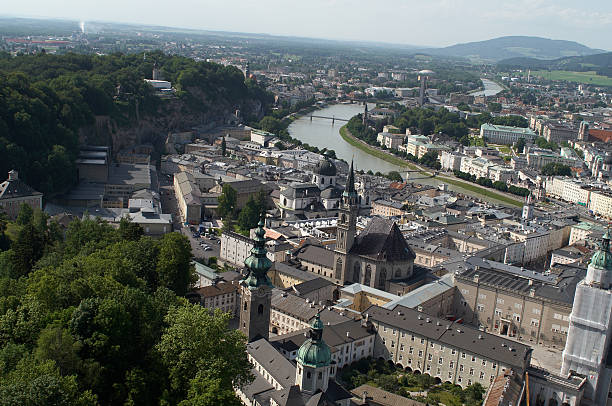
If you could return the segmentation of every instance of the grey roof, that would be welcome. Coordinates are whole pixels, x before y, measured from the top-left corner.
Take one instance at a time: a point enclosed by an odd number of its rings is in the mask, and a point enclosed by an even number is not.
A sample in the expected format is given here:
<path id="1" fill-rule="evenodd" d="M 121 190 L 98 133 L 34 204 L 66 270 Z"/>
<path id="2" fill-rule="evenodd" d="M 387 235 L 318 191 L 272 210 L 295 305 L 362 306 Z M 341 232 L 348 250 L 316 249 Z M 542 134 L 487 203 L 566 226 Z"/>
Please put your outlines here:
<path id="1" fill-rule="evenodd" d="M 334 268 L 334 253 L 331 251 L 319 246 L 311 245 L 307 245 L 299 250 L 297 257 L 300 261 L 301 260 L 323 266 L 330 269 Z"/>
<path id="2" fill-rule="evenodd" d="M 0 184 L 0 199 L 8 199 L 24 197 L 31 196 L 38 196 L 43 194 L 38 192 L 18 178 L 14 180 L 7 180 Z"/>
<path id="3" fill-rule="evenodd" d="M 321 191 L 320 196 L 323 199 L 336 199 L 341 197 L 342 195 L 342 190 L 336 187 L 332 186 L 328 186 L 328 187 Z"/>
<path id="4" fill-rule="evenodd" d="M 395 222 L 379 217 L 374 217 L 357 238 L 351 250 L 351 254 L 355 254 L 372 258 L 376 260 L 391 261 L 413 260 L 417 257 L 409 246 Z"/>
<path id="5" fill-rule="evenodd" d="M 361 324 L 361 320 L 349 320 L 335 325 L 326 325 L 323 331 L 323 340 L 334 350 L 339 346 L 348 343 L 367 337 L 374 334 Z M 277 336 L 270 339 L 273 345 L 280 347 L 290 351 L 294 348 L 299 348 L 308 338 L 303 334 L 310 329 L 306 328 L 286 334 Z"/>
<path id="6" fill-rule="evenodd" d="M 295 382 L 296 367 L 287 359 L 273 347 L 271 343 L 263 338 L 247 344 L 247 352 L 284 388 L 292 386 Z"/>
<path id="7" fill-rule="evenodd" d="M 315 274 L 305 271 L 299 269 L 287 263 L 283 262 L 277 262 L 274 264 L 274 268 L 277 272 L 285 274 L 297 279 L 304 281 L 306 281 L 318 278 Z"/>
<path id="8" fill-rule="evenodd" d="M 295 295 L 275 290 L 273 292 L 271 304 L 273 309 L 296 318 L 308 324 L 314 316 L 319 312 L 323 323 L 337 324 L 351 319 L 333 311 L 328 309 L 321 310 L 319 306 L 315 306 L 311 303 L 307 302 L 307 299 L 302 298 Z"/>
<path id="9" fill-rule="evenodd" d="M 301 283 L 288 288 L 288 290 L 294 290 L 299 296 L 307 294 L 329 286 L 334 284 L 330 281 L 324 278 L 318 277 L 317 278 L 307 281 Z"/>
<path id="10" fill-rule="evenodd" d="M 252 368 L 251 371 L 255 378 L 250 384 L 244 386 L 240 389 L 248 399 L 253 400 L 257 396 L 265 393 L 266 394 L 276 391 L 271 384 L 258 372 L 256 368 Z"/>
<path id="11" fill-rule="evenodd" d="M 284 196 L 291 199 L 310 197 L 319 197 L 321 192 L 319 188 L 315 185 L 310 183 L 299 184 L 297 183 L 293 183 L 280 193 Z"/>
<path id="12" fill-rule="evenodd" d="M 395 300 L 393 300 L 383 305 L 384 308 L 393 310 L 398 305 L 414 309 L 429 300 L 454 288 L 453 274 L 446 274 L 439 279 L 418 288 Z"/>
<path id="13" fill-rule="evenodd" d="M 367 384 L 364 384 L 352 390 L 351 393 L 357 398 L 361 399 L 365 391 L 367 394 L 366 399 L 374 402 L 374 404 L 384 406 L 425 406 L 425 404 L 417 401 L 406 398 Z M 363 403 L 360 399 L 358 405 L 368 405 L 371 403 Z"/>
<path id="14" fill-rule="evenodd" d="M 403 306 L 397 306 L 392 310 L 373 305 L 364 312 L 372 320 L 413 333 L 443 344 L 476 354 L 490 360 L 500 362 L 522 371 L 528 364 L 532 350 L 529 346 L 485 332 L 465 325 L 434 317 Z"/>
<path id="15" fill-rule="evenodd" d="M 298 385 L 294 385 L 289 388 L 286 388 L 279 391 L 275 391 L 270 394 L 272 399 L 280 406 L 305 406 L 305 403 Z"/>
<path id="16" fill-rule="evenodd" d="M 449 271 L 451 266 L 461 266 L 463 269 L 455 273 L 455 277 L 471 280 L 478 274 L 478 283 L 492 286 L 496 288 L 517 292 L 524 295 L 529 295 L 531 289 L 535 289 L 535 297 L 544 298 L 569 305 L 573 303 L 576 286 L 586 275 L 586 269 L 570 264 L 556 264 L 556 268 L 562 271 L 558 274 L 546 275 L 536 272 L 492 261 L 488 261 L 481 258 L 472 257 L 465 261 L 460 261 L 446 266 Z"/>

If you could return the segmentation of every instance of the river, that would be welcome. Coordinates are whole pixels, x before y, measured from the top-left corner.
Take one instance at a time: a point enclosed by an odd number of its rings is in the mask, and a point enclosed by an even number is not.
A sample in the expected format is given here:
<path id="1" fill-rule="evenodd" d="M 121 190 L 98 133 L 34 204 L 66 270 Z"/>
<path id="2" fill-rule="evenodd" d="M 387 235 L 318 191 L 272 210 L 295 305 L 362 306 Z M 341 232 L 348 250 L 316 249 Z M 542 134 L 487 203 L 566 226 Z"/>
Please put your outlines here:
<path id="1" fill-rule="evenodd" d="M 484 87 L 484 91 L 478 91 L 470 93 L 470 95 L 477 96 L 481 96 L 483 95 L 488 97 L 493 96 L 499 93 L 503 90 L 502 86 L 495 82 L 485 78 L 481 78 Z"/>
<path id="2" fill-rule="evenodd" d="M 356 170 L 360 170 L 387 173 L 391 171 L 398 171 L 407 180 L 412 180 L 416 183 L 424 184 L 438 187 L 443 182 L 437 179 L 428 178 L 422 179 L 422 175 L 418 173 L 405 173 L 406 169 L 366 153 L 343 140 L 339 133 L 340 128 L 344 125 L 345 121 L 336 121 L 332 126 L 332 119 L 311 118 L 308 114 L 291 123 L 288 129 L 291 136 L 303 142 L 319 148 L 334 149 L 337 157 L 349 162 L 353 159 Z M 316 111 L 314 114 L 320 116 L 341 118 L 347 120 L 356 115 L 363 112 L 363 105 L 355 104 L 335 104 Z M 473 195 L 475 193 L 453 185 L 448 185 L 448 189 L 468 195 Z M 505 205 L 507 204 L 488 197 L 477 196 L 490 202 Z M 370 111 L 375 105 L 367 105 Z"/>

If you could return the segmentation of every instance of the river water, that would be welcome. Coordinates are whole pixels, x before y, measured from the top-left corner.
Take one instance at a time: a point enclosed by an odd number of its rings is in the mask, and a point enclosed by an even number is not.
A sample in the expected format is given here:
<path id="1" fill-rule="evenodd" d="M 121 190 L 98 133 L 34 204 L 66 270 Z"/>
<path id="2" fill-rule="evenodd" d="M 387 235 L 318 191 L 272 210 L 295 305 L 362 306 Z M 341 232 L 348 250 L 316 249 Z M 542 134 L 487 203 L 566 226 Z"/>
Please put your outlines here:
<path id="1" fill-rule="evenodd" d="M 416 173 L 407 173 L 405 169 L 368 154 L 343 140 L 339 133 L 340 128 L 344 125 L 345 121 L 337 121 L 332 125 L 332 120 L 319 118 L 311 118 L 308 114 L 296 120 L 289 126 L 288 131 L 292 137 L 310 145 L 322 148 L 332 149 L 336 152 L 336 156 L 349 162 L 353 159 L 356 170 L 360 170 L 387 173 L 391 171 L 398 171 L 404 179 L 418 183 L 437 187 L 444 182 L 434 178 L 428 178 L 422 179 L 423 175 Z M 316 111 L 313 115 L 341 118 L 347 120 L 356 115 L 363 112 L 364 106 L 357 104 L 335 104 Z M 448 185 L 449 190 L 468 195 L 475 193 L 453 185 Z M 508 205 L 494 199 L 477 196 L 493 203 Z M 375 106 L 367 105 L 370 110 Z"/>
<path id="2" fill-rule="evenodd" d="M 493 96 L 501 92 L 504 89 L 498 84 L 488 79 L 482 78 L 481 77 L 482 84 L 483 82 L 484 90 L 482 91 L 478 91 L 470 93 L 470 95 L 477 96 L 481 96 L 483 95 L 489 97 L 489 96 Z"/>

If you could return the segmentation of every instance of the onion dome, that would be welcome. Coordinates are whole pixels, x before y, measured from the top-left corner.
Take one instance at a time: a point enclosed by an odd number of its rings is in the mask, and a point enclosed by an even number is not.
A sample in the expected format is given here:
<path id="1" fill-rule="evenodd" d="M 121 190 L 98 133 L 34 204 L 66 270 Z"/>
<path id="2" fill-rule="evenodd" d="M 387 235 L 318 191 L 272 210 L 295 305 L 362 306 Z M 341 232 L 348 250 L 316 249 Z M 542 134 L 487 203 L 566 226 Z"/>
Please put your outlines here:
<path id="1" fill-rule="evenodd" d="M 322 334 L 324 326 L 320 318 L 320 314 L 318 312 L 311 325 L 310 338 L 306 340 L 298 350 L 297 359 L 297 363 L 310 367 L 317 368 L 329 366 L 331 362 L 331 351 L 329 346 L 322 340 Z"/>
<path id="2" fill-rule="evenodd" d="M 267 252 L 265 248 L 265 236 L 263 217 L 258 224 L 257 230 L 255 231 L 254 246 L 251 250 L 251 255 L 245 259 L 244 263 L 247 268 L 249 273 L 243 282 L 249 289 L 254 290 L 261 286 L 268 285 L 266 286 L 274 287 L 273 286 L 266 272 L 271 268 L 272 263 L 266 256 Z"/>
<path id="3" fill-rule="evenodd" d="M 605 289 L 610 289 L 612 286 L 612 254 L 610 251 L 610 234 L 609 228 L 603 236 L 599 249 L 593 255 L 587 271 L 585 282 L 590 285 L 599 287 Z"/>

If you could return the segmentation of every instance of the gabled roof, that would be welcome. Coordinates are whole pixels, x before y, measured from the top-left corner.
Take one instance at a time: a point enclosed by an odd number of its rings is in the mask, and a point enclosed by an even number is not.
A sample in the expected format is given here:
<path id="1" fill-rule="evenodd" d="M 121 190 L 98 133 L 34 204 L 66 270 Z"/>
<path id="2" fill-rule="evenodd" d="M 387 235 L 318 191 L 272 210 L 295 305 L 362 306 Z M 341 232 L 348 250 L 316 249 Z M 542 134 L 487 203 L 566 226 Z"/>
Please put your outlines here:
<path id="1" fill-rule="evenodd" d="M 413 260 L 417 257 L 409 246 L 395 222 L 379 217 L 374 217 L 371 221 L 358 237 L 351 249 L 351 254 L 359 255 L 382 261 L 394 261 Z"/>
<path id="2" fill-rule="evenodd" d="M 0 200 L 4 199 L 8 199 L 31 196 L 37 196 L 43 194 L 35 190 L 20 179 L 15 179 L 13 180 L 7 180 L 0 184 Z"/>

